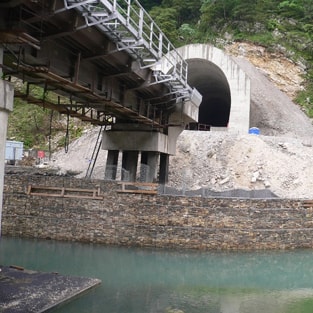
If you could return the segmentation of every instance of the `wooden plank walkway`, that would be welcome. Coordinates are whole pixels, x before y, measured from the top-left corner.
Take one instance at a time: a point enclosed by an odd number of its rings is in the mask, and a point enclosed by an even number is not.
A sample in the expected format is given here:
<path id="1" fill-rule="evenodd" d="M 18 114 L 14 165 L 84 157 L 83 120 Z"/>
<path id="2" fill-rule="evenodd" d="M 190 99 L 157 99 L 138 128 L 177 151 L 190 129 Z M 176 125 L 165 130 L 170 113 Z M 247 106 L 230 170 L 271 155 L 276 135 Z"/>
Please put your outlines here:
<path id="1" fill-rule="evenodd" d="M 85 198 L 89 199 L 102 200 L 103 196 L 100 191 L 100 188 L 91 189 L 77 188 L 56 187 L 48 186 L 28 185 L 27 192 L 26 192 L 28 195 L 43 196 L 61 197 L 68 198 Z"/>
<path id="2" fill-rule="evenodd" d="M 122 190 L 118 190 L 119 193 L 130 193 L 145 194 L 156 195 L 158 192 L 158 188 L 159 184 L 155 183 L 135 182 L 129 182 L 123 181 L 118 183 L 120 185 L 121 185 Z"/>

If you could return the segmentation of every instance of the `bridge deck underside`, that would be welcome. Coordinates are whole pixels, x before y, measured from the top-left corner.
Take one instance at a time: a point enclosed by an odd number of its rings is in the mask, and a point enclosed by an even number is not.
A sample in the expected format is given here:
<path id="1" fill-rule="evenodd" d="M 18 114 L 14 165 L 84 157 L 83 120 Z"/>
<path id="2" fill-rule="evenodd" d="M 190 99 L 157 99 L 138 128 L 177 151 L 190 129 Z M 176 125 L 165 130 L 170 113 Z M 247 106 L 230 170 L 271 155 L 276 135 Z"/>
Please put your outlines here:
<path id="1" fill-rule="evenodd" d="M 115 119 L 150 125 L 161 129 L 167 122 L 168 113 L 171 109 L 171 104 L 175 104 L 166 84 L 158 83 L 152 71 L 148 68 L 142 68 L 134 57 L 125 51 L 118 49 L 116 44 L 102 33 L 95 27 L 84 27 L 85 20 L 76 10 L 59 10 L 64 4 L 63 0 L 49 1 L 26 1 L 20 0 L 16 6 L 11 6 L 8 1 L 0 7 L 0 43 L 4 49 L 4 53 L 2 69 L 5 77 L 17 77 L 28 84 L 16 92 L 16 96 L 21 97 L 32 103 L 83 119 L 92 123 L 102 125 L 110 123 Z M 42 87 L 43 92 L 40 98 L 31 93 L 34 85 Z"/>

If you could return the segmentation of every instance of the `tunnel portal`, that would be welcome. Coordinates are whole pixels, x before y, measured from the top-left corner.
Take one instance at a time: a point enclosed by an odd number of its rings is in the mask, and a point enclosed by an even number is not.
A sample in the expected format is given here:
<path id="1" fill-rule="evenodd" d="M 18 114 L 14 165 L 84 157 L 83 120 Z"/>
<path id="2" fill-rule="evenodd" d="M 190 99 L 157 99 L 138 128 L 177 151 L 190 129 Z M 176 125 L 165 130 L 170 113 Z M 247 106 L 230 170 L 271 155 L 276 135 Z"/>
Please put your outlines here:
<path id="1" fill-rule="evenodd" d="M 198 125 L 205 125 L 217 127 L 226 127 L 229 121 L 231 102 L 230 88 L 226 77 L 221 69 L 213 63 L 207 60 L 195 58 L 187 60 L 188 64 L 188 84 L 192 87 L 196 88 L 202 95 L 202 102 L 199 109 L 199 116 Z"/>

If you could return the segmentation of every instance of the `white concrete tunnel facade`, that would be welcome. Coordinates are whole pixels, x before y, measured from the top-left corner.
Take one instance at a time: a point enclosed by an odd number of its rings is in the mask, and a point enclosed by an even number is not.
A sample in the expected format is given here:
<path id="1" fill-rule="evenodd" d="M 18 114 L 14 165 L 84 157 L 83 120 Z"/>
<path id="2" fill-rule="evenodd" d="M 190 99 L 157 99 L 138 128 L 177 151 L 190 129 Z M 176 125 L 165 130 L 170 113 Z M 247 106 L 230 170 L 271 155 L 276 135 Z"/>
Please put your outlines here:
<path id="1" fill-rule="evenodd" d="M 202 44 L 187 45 L 177 49 L 180 54 L 188 63 L 188 84 L 192 87 L 196 88 L 201 94 L 203 98 L 199 110 L 199 118 L 198 122 L 202 124 L 210 124 L 213 131 L 221 128 L 231 132 L 242 133 L 247 133 L 250 125 L 250 79 L 246 74 L 232 58 L 221 50 L 210 45 Z M 163 72 L 167 73 L 171 71 L 170 64 L 166 59 L 160 65 Z"/>

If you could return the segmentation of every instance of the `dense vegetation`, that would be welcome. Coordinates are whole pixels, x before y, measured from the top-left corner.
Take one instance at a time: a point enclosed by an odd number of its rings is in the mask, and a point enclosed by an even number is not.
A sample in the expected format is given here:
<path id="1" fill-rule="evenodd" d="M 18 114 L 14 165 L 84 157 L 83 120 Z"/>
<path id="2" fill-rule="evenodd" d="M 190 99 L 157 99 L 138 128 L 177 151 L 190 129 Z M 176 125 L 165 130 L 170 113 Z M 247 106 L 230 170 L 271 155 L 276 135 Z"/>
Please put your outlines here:
<path id="1" fill-rule="evenodd" d="M 8 139 L 12 140 L 21 141 L 24 143 L 24 148 L 27 149 L 53 150 L 64 145 L 65 149 L 69 140 L 74 139 L 81 136 L 85 123 L 77 119 L 68 119 L 57 112 L 50 110 L 41 108 L 35 105 L 26 102 L 15 97 L 14 104 L 14 108 L 13 113 L 10 113 L 8 127 Z M 43 90 L 38 87 L 33 87 L 30 93 L 41 100 L 43 96 Z M 46 95 L 47 100 L 53 100 L 54 95 Z"/>
<path id="2" fill-rule="evenodd" d="M 177 46 L 192 43 L 210 43 L 221 48 L 230 41 L 247 41 L 265 46 L 270 50 L 278 50 L 296 62 L 300 62 L 304 64 L 307 70 L 305 90 L 299 93 L 295 101 L 304 106 L 309 116 L 313 117 L 313 0 L 287 0 L 283 1 L 277 0 L 191 0 L 187 1 L 175 0 L 147 1 L 141 3 L 147 6 L 151 15 L 173 43 Z"/>
<path id="3" fill-rule="evenodd" d="M 209 43 L 221 48 L 230 41 L 247 41 L 264 46 L 271 50 L 279 50 L 295 61 L 303 63 L 307 70 L 305 89 L 299 93 L 295 100 L 305 108 L 309 116 L 313 117 L 313 0 L 287 0 L 283 1 L 275 0 L 190 0 L 186 1 L 176 0 L 139 0 L 172 42 L 177 46 L 192 43 Z M 8 136 L 25 142 L 26 147 L 40 146 L 47 141 L 47 131 L 50 127 L 50 111 L 46 111 L 16 100 L 14 114 L 11 115 Z M 54 123 L 54 132 L 61 124 Z"/>

